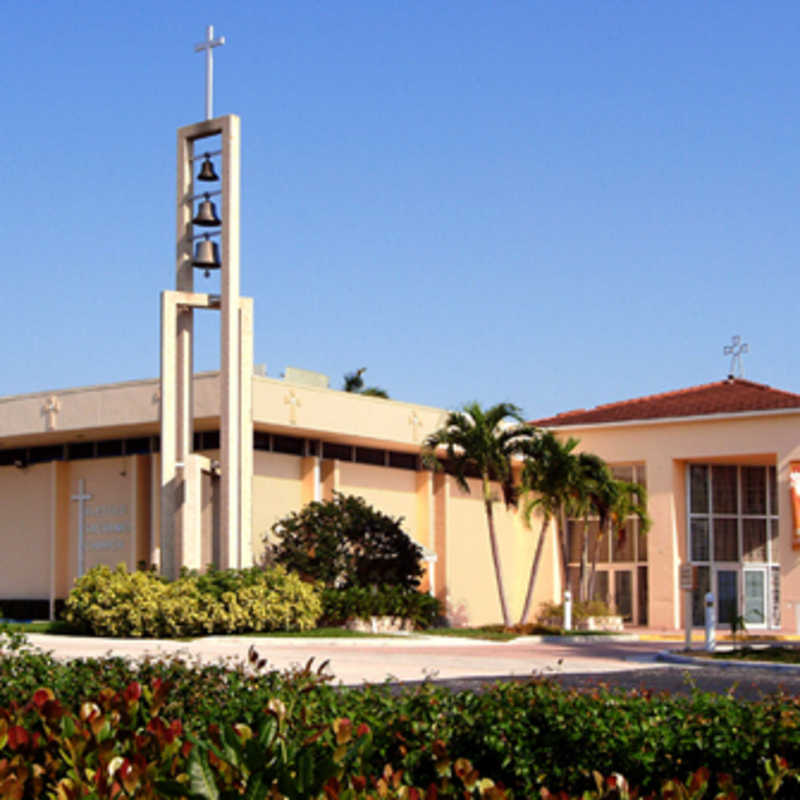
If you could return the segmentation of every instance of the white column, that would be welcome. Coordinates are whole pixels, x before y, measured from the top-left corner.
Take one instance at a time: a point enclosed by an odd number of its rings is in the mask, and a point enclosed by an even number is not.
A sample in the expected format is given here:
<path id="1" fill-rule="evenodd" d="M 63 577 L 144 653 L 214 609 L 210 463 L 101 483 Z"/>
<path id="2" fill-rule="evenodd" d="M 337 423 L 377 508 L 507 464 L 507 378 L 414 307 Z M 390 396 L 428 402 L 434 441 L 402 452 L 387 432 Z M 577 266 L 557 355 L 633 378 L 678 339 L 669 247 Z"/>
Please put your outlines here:
<path id="1" fill-rule="evenodd" d="M 239 475 L 240 489 L 239 512 L 239 548 L 238 567 L 245 567 L 253 565 L 252 518 L 253 452 L 253 410 L 252 405 L 253 381 L 253 298 L 240 298 L 239 330 L 240 340 L 240 363 L 239 367 L 240 389 L 240 419 L 239 423 L 240 445 L 240 464 Z"/>
<path id="2" fill-rule="evenodd" d="M 241 487 L 240 489 L 242 412 L 241 405 L 240 378 L 241 360 L 239 334 L 239 198 L 240 189 L 239 158 L 240 145 L 238 116 L 223 117 L 222 135 L 222 201 L 221 338 L 221 507 L 220 519 L 222 568 L 236 566 L 239 551 Z"/>

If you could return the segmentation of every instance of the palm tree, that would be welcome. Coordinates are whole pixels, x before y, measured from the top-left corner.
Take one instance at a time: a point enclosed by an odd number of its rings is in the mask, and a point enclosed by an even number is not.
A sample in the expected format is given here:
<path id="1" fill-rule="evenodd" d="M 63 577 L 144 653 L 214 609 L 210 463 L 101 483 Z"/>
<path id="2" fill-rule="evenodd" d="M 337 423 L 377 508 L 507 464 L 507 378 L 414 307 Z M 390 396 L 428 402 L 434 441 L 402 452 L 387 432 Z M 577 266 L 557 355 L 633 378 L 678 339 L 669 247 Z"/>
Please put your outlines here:
<path id="1" fill-rule="evenodd" d="M 639 519 L 639 532 L 646 533 L 650 529 L 652 522 L 647 512 L 647 495 L 645 487 L 638 483 L 610 478 L 601 488 L 598 494 L 598 511 L 600 518 L 600 523 L 594 549 L 588 587 L 588 598 L 594 597 L 597 562 L 600 544 L 606 530 L 610 538 L 613 534 L 620 538 L 625 535 L 625 523 L 631 516 Z"/>
<path id="2" fill-rule="evenodd" d="M 561 554 L 562 565 L 566 573 L 566 546 L 564 540 L 563 521 L 565 505 L 574 491 L 577 459 L 573 452 L 579 441 L 571 437 L 564 444 L 550 431 L 545 431 L 533 442 L 526 446 L 522 480 L 523 491 L 529 498 L 524 505 L 523 516 L 529 525 L 532 512 L 538 508 L 543 516 L 536 548 L 529 575 L 529 580 L 519 624 L 524 624 L 530 612 L 546 534 L 552 520 L 557 520 L 557 533 Z"/>
<path id="3" fill-rule="evenodd" d="M 364 387 L 363 373 L 366 371 L 366 366 L 354 372 L 345 374 L 342 387 L 343 391 L 351 393 L 356 393 L 368 396 L 378 397 L 388 399 L 389 395 L 385 390 L 379 387 Z"/>
<path id="4" fill-rule="evenodd" d="M 524 423 L 520 408 L 504 402 L 484 410 L 477 402 L 463 405 L 462 410 L 449 413 L 444 426 L 427 437 L 423 449 L 423 460 L 428 465 L 441 470 L 443 464 L 436 452 L 440 448 L 445 447 L 448 468 L 452 471 L 460 487 L 468 493 L 470 489 L 467 478 L 474 475 L 480 479 L 498 593 L 504 624 L 508 627 L 511 623 L 506 600 L 493 514 L 493 503 L 498 499 L 492 483 L 500 483 L 506 507 L 516 506 L 516 491 L 512 469 L 512 456 L 522 453 L 526 442 L 531 442 L 537 434 L 536 428 Z"/>
<path id="5" fill-rule="evenodd" d="M 606 510 L 604 498 L 606 490 L 606 484 L 613 479 L 608 466 L 603 459 L 592 453 L 580 453 L 577 458 L 577 477 L 570 509 L 570 516 L 582 518 L 580 546 L 580 557 L 578 587 L 578 598 L 582 603 L 589 599 L 588 585 L 589 581 L 588 565 L 589 555 L 589 518 L 595 514 L 601 517 L 598 536 L 604 527 Z"/>

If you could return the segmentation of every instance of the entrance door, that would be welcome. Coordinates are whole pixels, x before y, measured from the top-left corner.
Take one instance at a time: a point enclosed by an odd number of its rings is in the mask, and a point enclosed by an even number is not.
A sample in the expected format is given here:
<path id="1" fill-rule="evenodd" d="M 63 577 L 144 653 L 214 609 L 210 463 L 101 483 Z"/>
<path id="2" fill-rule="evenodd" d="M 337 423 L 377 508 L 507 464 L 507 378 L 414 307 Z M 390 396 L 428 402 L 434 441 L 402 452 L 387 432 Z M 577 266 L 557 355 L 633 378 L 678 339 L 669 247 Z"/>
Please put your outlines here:
<path id="1" fill-rule="evenodd" d="M 744 582 L 744 620 L 746 624 L 761 627 L 767 624 L 766 603 L 766 568 L 745 568 L 743 572 Z"/>
<path id="2" fill-rule="evenodd" d="M 737 585 L 738 571 L 717 569 L 717 594 L 718 624 L 730 624 L 739 613 L 738 608 Z"/>

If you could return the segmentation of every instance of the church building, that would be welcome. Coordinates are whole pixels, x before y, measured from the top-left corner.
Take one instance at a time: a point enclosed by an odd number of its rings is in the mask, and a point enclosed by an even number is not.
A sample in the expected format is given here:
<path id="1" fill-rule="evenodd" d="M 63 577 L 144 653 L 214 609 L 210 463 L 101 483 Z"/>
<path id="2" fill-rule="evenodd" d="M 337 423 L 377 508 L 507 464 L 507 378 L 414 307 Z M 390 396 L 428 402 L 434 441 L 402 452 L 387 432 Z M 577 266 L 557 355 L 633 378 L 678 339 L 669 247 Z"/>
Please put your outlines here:
<path id="1" fill-rule="evenodd" d="M 267 534 L 275 522 L 313 500 L 330 499 L 335 491 L 360 496 L 383 512 L 404 519 L 405 530 L 424 549 L 426 568 L 423 588 L 440 598 L 451 625 L 476 625 L 501 621 L 480 485 L 474 480 L 465 493 L 450 474 L 428 470 L 421 462 L 422 442 L 445 422 L 446 410 L 329 389 L 324 376 L 288 368 L 282 380 L 255 373 L 253 366 L 254 301 L 239 294 L 239 119 L 234 114 L 213 118 L 208 99 L 206 120 L 178 130 L 175 287 L 161 292 L 160 378 L 88 387 L 55 389 L 0 399 L 0 617 L 53 617 L 77 578 L 97 564 L 153 565 L 170 578 L 184 568 L 245 567 L 262 562 Z M 800 396 L 733 377 L 723 382 L 558 415 L 535 424 L 580 439 L 580 448 L 600 455 L 622 477 L 646 483 L 653 526 L 646 536 L 633 521 L 628 535 L 602 549 L 598 586 L 629 623 L 671 629 L 702 620 L 702 597 L 709 589 L 717 598 L 721 624 L 742 613 L 750 629 L 800 631 Z M 522 609 L 538 526 L 527 527 L 518 511 L 496 504 L 495 521 L 509 608 L 515 620 Z M 217 372 L 193 373 L 194 312 L 219 314 L 221 364 Z M 533 604 L 558 601 L 576 571 L 578 554 L 572 536 L 570 574 L 563 576 L 553 535 L 544 550 Z M 195 275 L 219 274 L 219 293 L 197 291 Z M 206 56 L 218 43 L 209 27 Z M 678 580 L 689 568 L 689 592 Z"/>

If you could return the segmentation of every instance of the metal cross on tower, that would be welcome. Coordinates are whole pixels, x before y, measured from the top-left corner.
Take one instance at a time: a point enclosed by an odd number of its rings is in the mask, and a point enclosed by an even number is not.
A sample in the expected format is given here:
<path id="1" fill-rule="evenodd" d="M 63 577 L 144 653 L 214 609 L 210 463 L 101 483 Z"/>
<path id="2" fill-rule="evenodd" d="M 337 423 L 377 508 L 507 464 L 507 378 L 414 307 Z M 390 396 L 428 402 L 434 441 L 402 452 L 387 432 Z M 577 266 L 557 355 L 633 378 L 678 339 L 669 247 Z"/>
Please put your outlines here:
<path id="1" fill-rule="evenodd" d="M 206 101 L 205 105 L 206 115 L 206 120 L 213 119 L 213 59 L 212 48 L 226 44 L 224 36 L 214 39 L 214 29 L 210 24 L 207 28 L 206 40 L 195 46 L 195 52 L 200 52 L 205 51 L 206 57 Z"/>
<path id="2" fill-rule="evenodd" d="M 733 335 L 731 344 L 724 347 L 723 353 L 727 356 L 731 356 L 731 361 L 729 377 L 743 377 L 743 371 L 741 355 L 749 352 L 748 343 L 742 343 L 740 335 Z"/>

